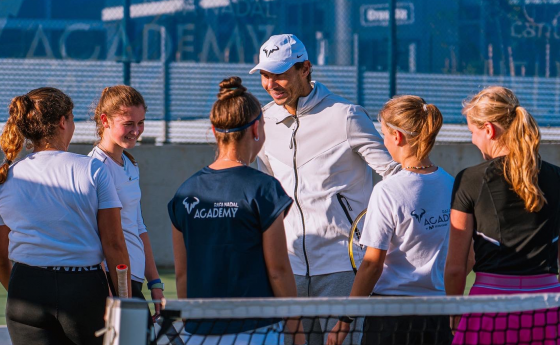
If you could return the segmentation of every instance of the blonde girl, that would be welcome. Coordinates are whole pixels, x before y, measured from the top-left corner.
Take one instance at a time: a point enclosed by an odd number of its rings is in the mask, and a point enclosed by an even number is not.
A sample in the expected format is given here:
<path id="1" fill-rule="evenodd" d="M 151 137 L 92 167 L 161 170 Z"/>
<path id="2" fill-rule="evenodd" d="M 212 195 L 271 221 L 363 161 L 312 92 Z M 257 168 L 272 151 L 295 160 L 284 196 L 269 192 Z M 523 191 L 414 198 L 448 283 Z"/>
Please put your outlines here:
<path id="1" fill-rule="evenodd" d="M 465 280 L 468 273 L 468 253 L 472 243 L 474 247 L 476 280 L 469 295 L 507 294 L 549 292 L 560 292 L 560 285 L 557 280 L 558 268 L 558 239 L 560 224 L 560 168 L 542 160 L 539 154 L 540 132 L 536 121 L 520 103 L 512 90 L 499 86 L 492 86 L 481 91 L 464 104 L 463 113 L 466 117 L 473 144 L 477 146 L 486 162 L 463 170 L 456 177 L 452 198 L 450 245 L 454 250 L 449 252 L 445 272 L 445 287 L 448 295 L 462 295 L 465 287 Z M 549 318 L 553 313 L 532 312 L 522 313 L 522 317 L 498 315 L 483 319 L 483 324 L 478 327 L 472 328 L 481 315 L 465 315 L 458 326 L 453 344 L 467 344 L 540 343 L 543 339 L 556 338 L 557 318 Z M 511 318 L 520 318 L 521 322 L 510 323 Z M 530 329 L 530 332 L 519 332 L 519 327 Z M 474 322 L 467 322 L 472 317 Z"/>
<path id="2" fill-rule="evenodd" d="M 449 209 L 453 180 L 451 176 L 431 161 L 429 155 L 442 124 L 442 115 L 435 105 L 425 103 L 423 98 L 407 95 L 395 97 L 385 104 L 379 115 L 385 145 L 394 160 L 402 165 L 402 170 L 375 185 L 369 204 L 360 244 L 367 246 L 366 253 L 357 273 L 350 296 L 433 296 L 444 295 L 443 273 L 448 240 L 449 222 Z M 451 336 L 448 319 L 440 316 L 404 316 L 400 317 L 366 317 L 364 322 L 362 344 L 448 344 Z M 352 317 L 343 316 L 328 336 L 328 345 L 341 344 L 354 321 Z"/>

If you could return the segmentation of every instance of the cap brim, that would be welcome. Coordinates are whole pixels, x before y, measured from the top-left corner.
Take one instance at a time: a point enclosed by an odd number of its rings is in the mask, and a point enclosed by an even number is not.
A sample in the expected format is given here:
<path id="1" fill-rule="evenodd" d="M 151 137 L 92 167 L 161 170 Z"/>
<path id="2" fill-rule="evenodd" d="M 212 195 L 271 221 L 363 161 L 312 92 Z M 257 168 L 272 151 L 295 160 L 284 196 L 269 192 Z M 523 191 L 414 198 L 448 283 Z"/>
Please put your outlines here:
<path id="1" fill-rule="evenodd" d="M 264 70 L 270 73 L 277 74 L 281 74 L 285 72 L 293 66 L 297 61 L 284 62 L 270 61 L 266 61 L 260 63 L 250 70 L 249 74 L 252 74 L 259 70 Z"/>

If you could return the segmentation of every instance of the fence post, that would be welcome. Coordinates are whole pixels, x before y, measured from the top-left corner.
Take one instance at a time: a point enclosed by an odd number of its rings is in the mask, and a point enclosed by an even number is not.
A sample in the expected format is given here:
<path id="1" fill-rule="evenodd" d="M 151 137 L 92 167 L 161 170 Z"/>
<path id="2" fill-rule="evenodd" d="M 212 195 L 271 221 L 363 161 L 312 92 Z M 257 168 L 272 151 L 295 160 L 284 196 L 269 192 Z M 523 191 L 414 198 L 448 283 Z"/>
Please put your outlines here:
<path id="1" fill-rule="evenodd" d="M 168 58 L 167 45 L 167 32 L 165 27 L 161 27 L 161 57 L 162 69 L 163 103 L 163 117 L 164 123 L 163 140 L 162 144 L 169 142 L 170 138 L 170 124 L 171 120 L 170 107 L 170 76 L 169 78 L 170 59 Z"/>
<path id="2" fill-rule="evenodd" d="M 396 93 L 396 81 L 397 59 L 397 30 L 395 14 L 396 10 L 396 0 L 389 0 L 389 22 L 388 29 L 389 27 L 388 54 L 388 65 L 389 87 L 389 97 L 392 98 Z"/>
<path id="3" fill-rule="evenodd" d="M 122 29 L 124 33 L 123 48 L 123 84 L 131 86 L 131 66 L 132 48 L 130 42 L 130 10 L 131 0 L 123 0 L 123 10 L 122 25 Z"/>

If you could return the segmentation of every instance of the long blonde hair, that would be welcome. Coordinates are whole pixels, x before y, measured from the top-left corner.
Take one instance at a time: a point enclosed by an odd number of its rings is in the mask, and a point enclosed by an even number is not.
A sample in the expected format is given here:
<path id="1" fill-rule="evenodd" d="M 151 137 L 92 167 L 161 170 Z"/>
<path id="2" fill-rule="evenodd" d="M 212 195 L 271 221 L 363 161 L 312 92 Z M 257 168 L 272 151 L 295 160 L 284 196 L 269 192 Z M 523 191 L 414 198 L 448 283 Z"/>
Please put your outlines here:
<path id="1" fill-rule="evenodd" d="M 481 129 L 486 121 L 502 128 L 504 132 L 498 139 L 498 145 L 507 148 L 509 151 L 503 161 L 503 171 L 506 181 L 511 185 L 513 190 L 524 201 L 526 210 L 530 212 L 537 212 L 542 209 L 546 201 L 543 193 L 538 184 L 538 177 L 540 160 L 539 151 L 541 134 L 538 125 L 533 117 L 525 108 L 521 107 L 517 98 L 511 90 L 500 86 L 492 86 L 484 89 L 464 103 L 462 113 L 474 124 Z"/>
<path id="2" fill-rule="evenodd" d="M 383 120 L 387 124 L 393 125 L 407 132 L 407 140 L 411 147 L 415 152 L 417 159 L 422 160 L 428 156 L 435 143 L 436 137 L 443 124 L 443 118 L 441 113 L 435 105 L 426 103 L 421 97 L 410 95 L 405 95 L 401 96 L 396 96 L 387 102 L 379 113 L 379 118 Z M 393 130 L 389 125 L 388 129 Z"/>
<path id="3" fill-rule="evenodd" d="M 14 161 L 22 149 L 26 138 L 32 143 L 28 143 L 28 149 L 30 149 L 35 145 L 43 145 L 47 141 L 53 138 L 57 133 L 58 124 L 62 116 L 68 118 L 73 109 L 73 103 L 71 98 L 58 89 L 50 87 L 42 87 L 44 88 L 35 89 L 24 95 L 14 97 L 9 106 L 9 116 L 0 138 L 0 146 L 5 156 L 5 161 L 0 167 L 0 185 L 6 181 L 9 169 L 10 163 Z"/>

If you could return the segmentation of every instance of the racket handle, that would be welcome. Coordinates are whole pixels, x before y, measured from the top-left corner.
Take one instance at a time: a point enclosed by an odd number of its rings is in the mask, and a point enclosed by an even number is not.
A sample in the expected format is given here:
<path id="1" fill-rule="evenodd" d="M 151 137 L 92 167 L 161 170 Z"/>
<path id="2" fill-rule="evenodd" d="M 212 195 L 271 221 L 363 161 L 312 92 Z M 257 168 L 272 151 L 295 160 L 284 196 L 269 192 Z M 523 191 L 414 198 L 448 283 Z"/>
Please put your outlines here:
<path id="1" fill-rule="evenodd" d="M 127 265 L 121 264 L 122 265 L 117 265 L 116 269 L 118 282 L 118 296 L 121 298 L 128 298 L 128 286 L 127 281 L 128 281 L 127 277 L 128 269 Z"/>

